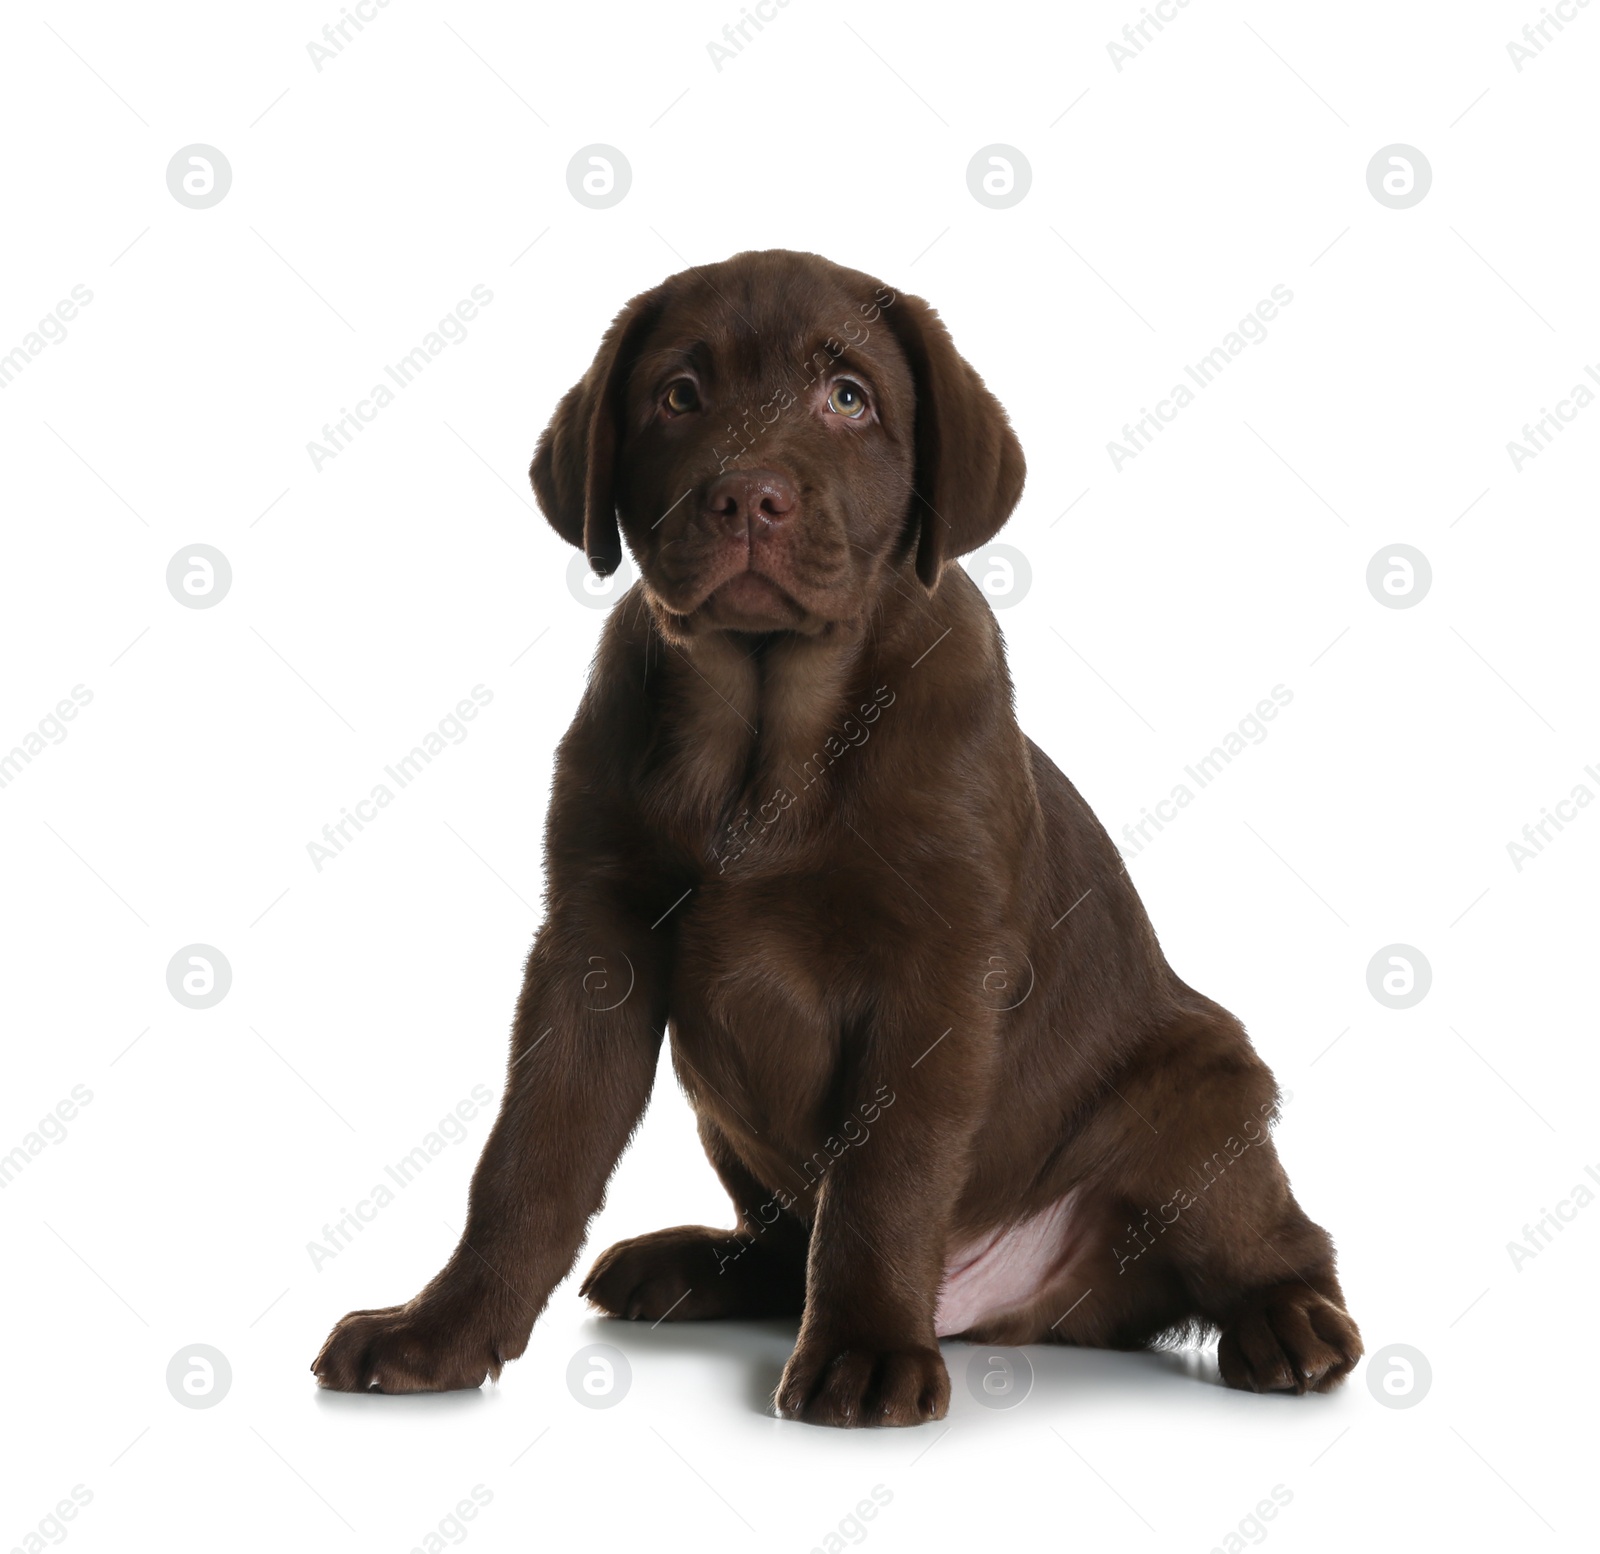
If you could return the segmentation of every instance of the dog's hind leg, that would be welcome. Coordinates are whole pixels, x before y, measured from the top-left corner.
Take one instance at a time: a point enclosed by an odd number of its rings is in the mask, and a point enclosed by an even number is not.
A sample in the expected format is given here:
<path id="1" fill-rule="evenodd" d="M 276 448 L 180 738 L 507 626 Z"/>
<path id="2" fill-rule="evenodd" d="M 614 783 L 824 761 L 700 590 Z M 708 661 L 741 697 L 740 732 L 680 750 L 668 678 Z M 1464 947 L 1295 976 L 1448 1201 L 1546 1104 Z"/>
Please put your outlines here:
<path id="1" fill-rule="evenodd" d="M 1075 1145 L 1080 1157 L 1116 1163 L 1098 1180 L 1078 1184 L 1063 1260 L 1034 1299 L 975 1324 L 963 1335 L 984 1342 L 1014 1344 L 1055 1340 L 1091 1347 L 1134 1348 L 1216 1332 L 1221 1378 L 1230 1386 L 1257 1391 L 1326 1391 L 1348 1374 L 1363 1353 L 1359 1331 L 1346 1310 L 1329 1235 L 1304 1214 L 1290 1190 L 1268 1129 L 1279 1107 L 1275 1084 L 1233 1017 L 1211 1003 L 1186 1007 L 1125 1072 L 1114 1075 L 1105 1103 Z"/>
<path id="2" fill-rule="evenodd" d="M 775 1204 L 774 1196 L 753 1179 L 714 1124 L 703 1119 L 699 1129 L 710 1160 L 735 1204 L 739 1224 L 729 1231 L 702 1226 L 676 1226 L 617 1243 L 598 1257 L 579 1291 L 595 1306 L 615 1317 L 656 1321 L 797 1315 L 803 1310 L 808 1231 L 801 1222 Z"/>
<path id="3" fill-rule="evenodd" d="M 1114 1253 L 1125 1270 L 1142 1262 L 1174 1279 L 1185 1296 L 1176 1324 L 1218 1331 L 1221 1378 L 1230 1386 L 1257 1391 L 1326 1392 L 1352 1370 L 1363 1352 L 1361 1336 L 1345 1307 L 1330 1236 L 1306 1216 L 1293 1196 L 1269 1131 L 1279 1105 L 1276 1086 L 1233 1015 L 1198 998 L 1170 1022 L 1091 1127 L 1124 1136 L 1121 1158 L 1138 1162 L 1119 1182 L 1125 1202 L 1137 1208 Z"/>

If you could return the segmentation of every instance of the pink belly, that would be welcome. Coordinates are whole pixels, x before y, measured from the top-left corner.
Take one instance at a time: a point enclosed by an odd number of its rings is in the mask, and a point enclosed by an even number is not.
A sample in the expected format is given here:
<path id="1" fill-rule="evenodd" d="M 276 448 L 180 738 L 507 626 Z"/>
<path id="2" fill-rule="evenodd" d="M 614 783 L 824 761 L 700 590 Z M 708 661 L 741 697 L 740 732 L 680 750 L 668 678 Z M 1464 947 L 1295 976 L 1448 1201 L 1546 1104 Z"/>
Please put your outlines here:
<path id="1" fill-rule="evenodd" d="M 1058 1280 L 1071 1253 L 1069 1226 L 1075 1193 L 1071 1193 L 1026 1221 L 990 1234 L 950 1252 L 936 1312 L 936 1334 L 941 1337 L 954 1335 L 1031 1302 L 1050 1284 Z"/>

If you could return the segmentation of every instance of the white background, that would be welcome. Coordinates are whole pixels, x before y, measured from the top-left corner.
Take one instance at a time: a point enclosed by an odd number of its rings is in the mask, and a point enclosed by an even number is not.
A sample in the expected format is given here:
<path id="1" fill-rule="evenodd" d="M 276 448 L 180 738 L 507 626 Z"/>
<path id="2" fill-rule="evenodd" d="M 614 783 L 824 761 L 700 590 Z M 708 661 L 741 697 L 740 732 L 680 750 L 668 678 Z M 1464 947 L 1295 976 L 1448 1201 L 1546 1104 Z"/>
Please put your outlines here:
<path id="1" fill-rule="evenodd" d="M 1593 1435 L 1582 1428 L 1600 1205 L 1516 1268 L 1506 1245 L 1600 1164 L 1593 1127 L 1592 886 L 1600 813 L 1588 808 L 1519 872 L 1505 846 L 1600 763 L 1592 677 L 1597 407 L 1518 473 L 1505 445 L 1599 364 L 1593 176 L 1600 5 L 1583 11 L 1519 73 L 1507 54 L 1535 4 L 1284 6 L 1195 0 L 1119 72 L 1107 52 L 1138 4 L 963 8 L 794 0 L 719 73 L 707 53 L 737 3 L 530 8 L 393 1 L 318 72 L 305 47 L 338 12 L 328 5 L 5 8 L 3 353 L 80 284 L 94 299 L 0 394 L 6 564 L 0 571 L 0 749 L 21 742 L 77 684 L 94 698 L 0 793 L 6 983 L 0 1152 L 16 1147 L 77 1084 L 94 1098 L 3 1190 L 7 1397 L 0 1546 L 20 1545 L 76 1483 L 94 1497 L 64 1531 L 78 1549 L 412 1549 L 478 1484 L 494 1497 L 465 1529 L 470 1547 L 790 1548 L 1003 1545 L 1202 1551 L 1257 1536 L 1287 1552 L 1427 1538 L 1451 1549 L 1575 1548 L 1588 1524 Z M 533 509 L 524 473 L 536 435 L 624 300 L 682 266 L 768 245 L 816 250 L 934 301 L 1021 431 L 1030 482 L 1004 538 L 1030 560 L 1032 591 L 1002 612 L 1023 723 L 1119 833 L 1279 683 L 1293 703 L 1131 866 L 1177 971 L 1239 1013 L 1292 1097 L 1278 1143 L 1305 1208 L 1332 1230 L 1368 1351 L 1404 1342 L 1431 1362 L 1432 1390 L 1410 1409 L 1380 1407 L 1361 1368 L 1334 1397 L 1265 1399 L 1220 1388 L 1213 1358 L 1033 1350 L 1034 1391 L 1010 1411 L 978 1407 L 956 1344 L 949 1421 L 912 1432 L 822 1432 L 767 1413 L 793 1328 L 601 1324 L 564 1284 L 523 1358 L 481 1394 L 399 1399 L 318 1395 L 306 1367 L 341 1312 L 407 1299 L 447 1256 L 487 1114 L 319 1272 L 306 1248 L 479 1083 L 497 1095 L 521 959 L 537 922 L 548 775 L 604 617 L 567 587 L 568 551 Z M 578 1266 L 619 1236 L 729 1215 L 667 1072 Z M 1156 443 L 1117 472 L 1105 445 L 1279 284 L 1295 300 Z M 319 873 L 306 847 L 477 684 L 494 698 L 455 746 Z M 306 446 L 478 284 L 494 294 L 467 334 L 319 473 Z M 609 1411 L 580 1408 L 563 1380 L 572 1354 L 599 1340 L 628 1354 L 632 1390 Z M 199 1342 L 229 1357 L 232 1388 L 213 1409 L 180 1408 L 164 1383 L 169 1358 Z M 213 609 L 181 608 L 164 583 L 170 557 L 199 542 L 228 556 L 233 586 Z M 173 953 L 197 941 L 224 951 L 234 982 L 215 1008 L 185 1009 L 165 985 Z M 1433 587 L 1413 609 L 1384 608 L 1366 588 L 1368 559 L 1399 541 L 1427 555 Z M 167 162 L 192 142 L 220 148 L 234 176 L 225 200 L 194 211 L 167 192 Z M 968 194 L 967 162 L 992 142 L 1019 148 L 1033 169 L 1027 198 L 993 211 Z M 1420 1005 L 1392 1011 L 1367 991 L 1368 961 L 1394 942 L 1423 951 L 1434 978 Z M 1395 211 L 1368 192 L 1367 162 L 1396 141 L 1421 149 L 1434 171 L 1427 198 Z M 568 194 L 567 162 L 594 141 L 627 155 L 631 192 L 599 212 Z M 1293 1496 L 1273 1522 L 1237 1529 L 1276 1484 Z M 893 1498 L 872 1522 L 840 1525 L 876 1484 Z"/>

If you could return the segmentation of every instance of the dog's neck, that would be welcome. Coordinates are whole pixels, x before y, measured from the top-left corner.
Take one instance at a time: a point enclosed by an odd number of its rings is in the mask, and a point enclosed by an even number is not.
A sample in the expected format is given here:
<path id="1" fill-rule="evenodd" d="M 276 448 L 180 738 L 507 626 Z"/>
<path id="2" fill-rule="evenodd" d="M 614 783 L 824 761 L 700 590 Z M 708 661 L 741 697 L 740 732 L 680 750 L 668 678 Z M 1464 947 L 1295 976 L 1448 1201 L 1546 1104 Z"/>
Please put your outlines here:
<path id="1" fill-rule="evenodd" d="M 722 854 L 748 812 L 760 819 L 763 807 L 787 809 L 804 793 L 811 811 L 819 794 L 864 779 L 872 760 L 852 753 L 873 739 L 880 717 L 892 706 L 897 721 L 914 715 L 926 696 L 938 695 L 943 713 L 968 676 L 935 677 L 920 666 L 935 653 L 987 664 L 999 655 L 993 620 L 974 590 L 955 579 L 931 595 L 912 578 L 882 591 L 868 613 L 813 635 L 710 632 L 674 643 L 648 622 L 648 702 L 666 736 L 658 743 L 650 806 L 654 820 L 694 851 Z"/>

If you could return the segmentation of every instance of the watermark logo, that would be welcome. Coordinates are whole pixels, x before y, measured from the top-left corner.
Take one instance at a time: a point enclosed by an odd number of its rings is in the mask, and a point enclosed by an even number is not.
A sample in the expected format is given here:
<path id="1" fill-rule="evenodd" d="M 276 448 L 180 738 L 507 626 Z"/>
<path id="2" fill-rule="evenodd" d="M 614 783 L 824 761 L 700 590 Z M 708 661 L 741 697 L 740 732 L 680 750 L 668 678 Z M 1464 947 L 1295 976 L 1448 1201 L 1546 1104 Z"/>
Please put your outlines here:
<path id="1" fill-rule="evenodd" d="M 1431 986 L 1431 967 L 1423 952 L 1411 946 L 1397 943 L 1386 946 L 1378 951 L 1369 962 L 1366 973 L 1367 984 L 1374 999 L 1391 1009 L 1408 1009 L 1421 1002 L 1427 995 Z"/>
<path id="2" fill-rule="evenodd" d="M 1421 1403 L 1431 1388 L 1432 1373 L 1429 1361 L 1420 1350 L 1405 1344 L 1391 1344 L 1380 1349 L 1372 1355 L 1367 1365 L 1366 1378 L 1368 1389 L 1373 1398 L 1384 1407 L 1392 1409 L 1408 1409 Z"/>
<path id="3" fill-rule="evenodd" d="M 616 569 L 605 576 L 592 570 L 588 558 L 581 550 L 576 550 L 570 560 L 566 574 L 567 590 L 578 603 L 592 609 L 608 609 L 632 586 L 634 575 L 628 554 L 625 550 Z"/>
<path id="4" fill-rule="evenodd" d="M 975 152 L 967 167 L 966 180 L 969 191 L 974 199 L 990 209 L 1008 209 L 1018 204 L 1028 195 L 1032 180 L 1031 164 L 1025 154 L 1015 147 L 1001 143 L 986 146 Z"/>
<path id="5" fill-rule="evenodd" d="M 1008 608 L 1020 603 L 1031 589 L 1032 571 L 1030 562 L 1022 551 L 1010 545 L 992 543 L 963 558 L 962 565 L 977 584 L 994 609 Z"/>
<path id="6" fill-rule="evenodd" d="M 1432 569 L 1427 557 L 1415 547 L 1403 544 L 1394 544 L 1382 548 L 1374 554 L 1367 565 L 1366 580 L 1368 591 L 1377 602 L 1389 609 L 1407 609 L 1421 603 L 1431 589 Z"/>
<path id="7" fill-rule="evenodd" d="M 1034 990 L 1036 975 L 1030 958 L 1023 952 L 1019 969 L 1010 953 L 989 955 L 983 963 L 980 990 L 985 1006 L 997 1012 L 1009 1012 L 1021 1006 Z"/>
<path id="8" fill-rule="evenodd" d="M 210 1345 L 192 1344 L 181 1348 L 171 1357 L 166 1370 L 167 1389 L 177 1403 L 189 1409 L 208 1409 L 221 1403 L 230 1391 L 232 1378 L 231 1364 L 221 1351 Z"/>
<path id="9" fill-rule="evenodd" d="M 992 1410 L 1004 1410 L 1019 1406 L 1030 1394 L 1034 1381 L 1034 1370 L 1028 1357 L 1020 1348 L 982 1347 L 973 1349 L 968 1361 L 966 1379 L 969 1392 L 979 1405 Z"/>
<path id="10" fill-rule="evenodd" d="M 182 148 L 174 153 L 166 169 L 166 183 L 173 198 L 186 207 L 197 210 L 211 208 L 223 200 L 231 189 L 232 171 L 228 159 L 218 148 L 202 143 L 196 143 Z"/>
<path id="11" fill-rule="evenodd" d="M 622 967 L 619 971 L 605 956 L 596 954 L 588 956 L 581 985 L 586 1006 L 597 1012 L 609 1012 L 619 1007 L 630 997 L 636 982 L 636 972 L 631 960 L 624 953 L 621 957 Z"/>
<path id="12" fill-rule="evenodd" d="M 231 565 L 225 555 L 215 547 L 204 544 L 194 544 L 182 548 L 171 557 L 166 569 L 166 582 L 169 593 L 179 603 L 189 609 L 208 609 L 221 602 L 230 590 L 232 579 Z"/>
<path id="13" fill-rule="evenodd" d="M 591 209 L 605 209 L 615 206 L 625 198 L 631 186 L 631 166 L 626 156 L 617 148 L 600 142 L 582 148 L 573 155 L 566 170 L 567 186 L 574 199 Z"/>
<path id="14" fill-rule="evenodd" d="M 631 1367 L 625 1354 L 614 1346 L 605 1344 L 593 1344 L 580 1349 L 571 1357 L 566 1372 L 567 1387 L 574 1400 L 584 1407 L 592 1409 L 609 1409 L 621 1403 L 631 1388 Z"/>
<path id="15" fill-rule="evenodd" d="M 1408 209 L 1420 203 L 1430 191 L 1432 180 L 1432 168 L 1427 158 L 1418 148 L 1402 143 L 1397 143 L 1382 148 L 1374 154 L 1366 170 L 1367 185 L 1374 199 L 1391 209 Z"/>
<path id="16" fill-rule="evenodd" d="M 230 963 L 220 949 L 198 942 L 182 948 L 171 958 L 166 971 L 166 980 L 170 993 L 180 1004 L 193 1009 L 208 1009 L 221 1002 L 226 996 L 231 986 L 232 975 Z"/>

